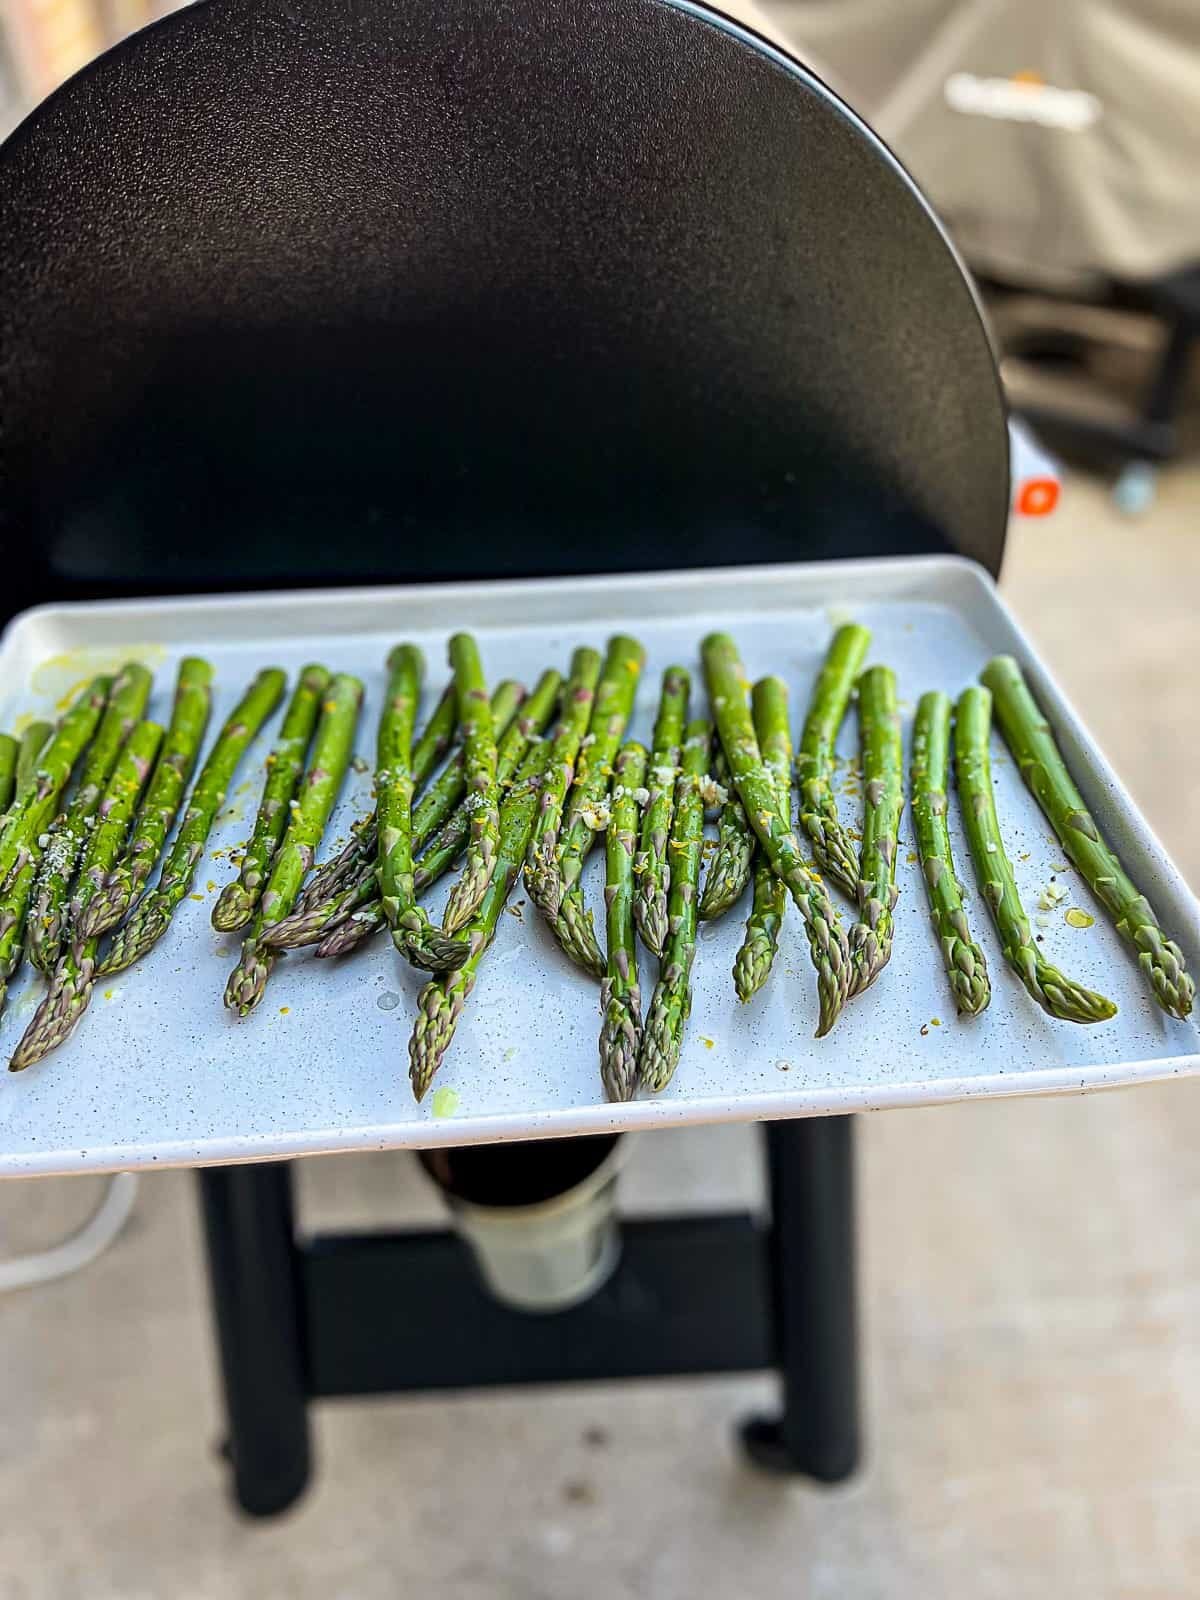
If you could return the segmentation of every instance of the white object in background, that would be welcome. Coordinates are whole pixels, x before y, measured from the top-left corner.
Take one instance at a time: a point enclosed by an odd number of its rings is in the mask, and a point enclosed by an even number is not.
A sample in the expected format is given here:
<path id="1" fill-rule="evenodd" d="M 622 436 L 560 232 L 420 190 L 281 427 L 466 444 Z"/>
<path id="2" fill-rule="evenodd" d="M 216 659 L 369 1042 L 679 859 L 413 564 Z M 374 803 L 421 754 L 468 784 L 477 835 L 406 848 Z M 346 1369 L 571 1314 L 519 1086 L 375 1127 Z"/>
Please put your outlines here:
<path id="1" fill-rule="evenodd" d="M 73 1273 L 90 1264 L 112 1244 L 121 1232 L 132 1210 L 138 1186 L 137 1176 L 129 1173 L 117 1173 L 108 1183 L 101 1203 L 88 1221 L 74 1234 L 62 1243 L 49 1249 L 0 1262 L 0 1294 L 53 1281 Z"/>
<path id="2" fill-rule="evenodd" d="M 590 1175 L 564 1193 L 539 1203 L 510 1207 L 476 1205 L 446 1192 L 445 1196 L 458 1233 L 467 1242 L 488 1289 L 499 1302 L 525 1312 L 550 1312 L 568 1309 L 592 1296 L 610 1278 L 620 1258 L 620 1237 L 616 1221 L 616 1184 L 624 1147 L 620 1141 Z"/>
<path id="3" fill-rule="evenodd" d="M 1011 475 L 1013 487 L 1012 506 L 1014 513 L 1025 516 L 1047 516 L 1057 508 L 1061 487 L 1061 477 L 1057 463 L 1035 438 L 1026 425 L 1015 417 L 1009 419 Z"/>

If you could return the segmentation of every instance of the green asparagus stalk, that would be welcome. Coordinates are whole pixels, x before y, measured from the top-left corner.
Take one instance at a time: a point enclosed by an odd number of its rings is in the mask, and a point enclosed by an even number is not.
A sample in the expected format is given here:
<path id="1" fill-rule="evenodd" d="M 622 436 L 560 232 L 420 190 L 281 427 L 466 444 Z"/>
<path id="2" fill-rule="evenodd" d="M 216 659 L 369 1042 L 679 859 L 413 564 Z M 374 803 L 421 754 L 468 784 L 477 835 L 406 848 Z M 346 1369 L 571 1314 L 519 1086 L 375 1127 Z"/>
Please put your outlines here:
<path id="1" fill-rule="evenodd" d="M 890 959 L 894 934 L 894 909 L 899 894 L 894 881 L 903 803 L 901 734 L 894 673 L 887 667 L 876 665 L 862 675 L 858 684 L 858 707 L 864 800 L 863 834 L 858 891 L 859 919 L 849 932 L 853 969 L 851 995 L 861 993 L 875 981 Z"/>
<path id="2" fill-rule="evenodd" d="M 1054 1018 L 1085 1024 L 1105 1021 L 1116 1014 L 1117 1007 L 1105 997 L 1082 987 L 1041 958 L 1017 892 L 1014 875 L 1003 845 L 995 805 L 991 774 L 989 743 L 992 697 L 987 688 L 969 688 L 961 695 L 956 708 L 955 739 L 955 769 L 964 823 L 978 883 L 998 932 L 1005 957 L 1035 1001 Z"/>
<path id="3" fill-rule="evenodd" d="M 12 801 L 17 787 L 17 771 L 20 749 L 19 741 L 8 734 L 0 734 L 0 819 L 7 812 Z"/>
<path id="4" fill-rule="evenodd" d="M 376 787 L 378 830 L 377 874 L 383 907 L 396 949 L 415 965 L 437 971 L 463 959 L 462 944 L 435 930 L 425 910 L 417 904 L 413 870 L 411 741 L 425 662 L 414 645 L 404 644 L 394 649 L 388 660 L 389 684 L 377 736 Z M 466 741 L 474 737 L 472 720 L 475 716 L 469 693 L 459 686 L 459 712 Z"/>
<path id="5" fill-rule="evenodd" d="M 697 937 L 697 906 L 704 822 L 703 786 L 708 774 L 713 731 L 707 720 L 697 719 L 687 724 L 675 792 L 671 837 L 668 845 L 671 865 L 667 940 L 658 979 L 649 1006 L 638 1055 L 638 1076 L 642 1085 L 655 1092 L 665 1089 L 676 1071 L 692 1001 L 691 976 Z"/>
<path id="6" fill-rule="evenodd" d="M 312 862 L 350 764 L 363 691 L 360 679 L 340 673 L 332 678 L 322 702 L 308 765 L 301 783 L 298 797 L 292 804 L 287 829 L 272 862 L 270 873 L 249 935 L 243 942 L 240 958 L 225 987 L 225 1005 L 244 1018 L 261 1000 L 278 955 L 263 939 L 264 930 L 289 913 Z"/>
<path id="7" fill-rule="evenodd" d="M 1071 777 L 1051 730 L 1013 658 L 1003 655 L 990 662 L 980 678 L 994 697 L 996 720 L 1026 782 L 1066 852 L 1112 920 L 1119 934 L 1130 944 L 1161 1008 L 1181 1020 L 1191 1014 L 1195 988 L 1178 945 L 1166 935 L 1145 896 L 1140 892 L 1101 833 Z"/>
<path id="8" fill-rule="evenodd" d="M 0 826 L 0 892 L 12 888 L 15 877 L 31 859 L 39 858 L 43 846 L 39 842 L 54 815 L 73 768 L 89 744 L 104 711 L 112 681 L 108 676 L 100 676 L 92 680 L 71 705 L 39 759 L 35 785 L 10 810 Z"/>
<path id="9" fill-rule="evenodd" d="M 315 958 L 326 959 L 347 955 L 387 925 L 377 888 L 372 894 L 369 887 L 367 897 L 358 903 L 324 934 L 314 951 Z"/>
<path id="10" fill-rule="evenodd" d="M 46 828 L 54 815 L 71 772 L 100 721 L 112 681 L 108 677 L 94 679 L 70 707 L 40 758 L 35 787 L 12 808 L 0 832 L 0 1011 L 8 985 L 19 964 L 24 948 L 26 923 Z"/>
<path id="11" fill-rule="evenodd" d="M 739 1001 L 748 1002 L 766 981 L 775 960 L 788 897 L 787 888 L 772 870 L 760 844 L 755 851 L 753 901 L 742 944 L 734 960 L 733 977 Z M 753 719 L 764 761 L 776 779 L 778 804 L 782 816 L 790 825 L 791 801 L 792 746 L 789 728 L 787 687 L 777 676 L 760 679 L 752 690 Z"/>
<path id="12" fill-rule="evenodd" d="M 373 816 L 355 827 L 355 835 L 340 856 L 319 869 L 316 878 L 328 886 L 321 892 L 314 891 L 312 882 L 298 899 L 295 912 L 267 931 L 268 942 L 278 949 L 298 948 L 320 942 L 355 910 L 378 899 L 376 820 Z M 444 857 L 443 871 L 459 859 L 469 831 L 469 815 L 463 807 L 453 810 L 465 787 L 461 750 L 412 812 L 412 851 L 453 839 L 452 853 Z M 540 716 L 539 706 L 531 702 L 522 718 L 514 717 L 524 695 L 523 688 L 507 679 L 498 685 L 492 699 L 493 722 L 498 740 Z M 414 889 L 418 897 L 429 881 L 418 863 L 414 870 Z M 417 775 L 418 744 L 413 753 L 414 779 Z M 373 931 L 383 925 L 382 906 Z M 416 953 L 426 955 L 425 945 Z M 498 774 L 504 760 L 498 758 Z M 369 838 L 371 850 L 363 849 Z M 442 937 L 430 931 L 434 940 Z"/>
<path id="13" fill-rule="evenodd" d="M 22 800 L 36 785 L 39 758 L 54 732 L 52 724 L 44 721 L 34 721 L 26 727 L 20 738 L 20 747 L 16 772 L 16 801 Z"/>
<path id="14" fill-rule="evenodd" d="M 643 1031 L 633 909 L 635 847 L 638 840 L 639 805 L 637 795 L 644 782 L 648 757 L 644 746 L 630 741 L 619 751 L 615 765 L 611 815 L 606 841 L 606 893 L 607 971 L 601 987 L 601 1027 L 599 1047 L 601 1080 L 609 1099 L 616 1101 L 632 1100 L 637 1084 L 637 1061 Z"/>
<path id="15" fill-rule="evenodd" d="M 547 772 L 541 790 L 540 805 L 529 847 L 524 880 L 532 901 L 549 920 L 554 921 L 558 915 L 562 887 L 557 861 L 557 855 L 565 801 L 572 784 L 579 751 L 590 724 L 602 663 L 598 652 L 582 646 L 573 653 L 560 718 L 553 735 Z"/>
<path id="16" fill-rule="evenodd" d="M 820 877 L 805 863 L 788 819 L 780 813 L 778 785 L 774 773 L 764 763 L 746 701 L 746 681 L 736 647 L 728 634 L 714 633 L 703 640 L 702 651 L 709 696 L 730 769 L 747 814 L 774 872 L 786 885 L 806 924 L 811 956 L 817 974 L 820 1005 L 817 1037 L 822 1037 L 831 1029 L 847 998 L 851 969 L 847 940 Z"/>
<path id="17" fill-rule="evenodd" d="M 287 677 L 279 668 L 267 668 L 256 676 L 218 735 L 193 788 L 180 828 L 163 864 L 156 886 L 143 897 L 126 923 L 117 932 L 97 971 L 102 975 L 127 970 L 165 934 L 175 910 L 189 892 L 217 814 L 224 803 L 228 787 L 245 752 L 282 699 Z"/>
<path id="18" fill-rule="evenodd" d="M 458 693 L 459 718 L 464 737 L 464 768 L 467 779 L 467 804 L 470 809 L 470 832 L 463 874 L 450 893 L 443 916 L 443 931 L 450 936 L 458 933 L 471 921 L 483 898 L 494 871 L 499 840 L 499 787 L 497 773 L 497 748 L 488 703 L 486 683 L 476 642 L 470 634 L 458 633 L 450 639 L 449 653 Z"/>
<path id="19" fill-rule="evenodd" d="M 145 885 L 169 835 L 196 764 L 210 718 L 213 669 L 206 660 L 188 656 L 180 662 L 171 717 L 154 775 L 141 805 L 123 858 L 109 873 L 106 882 L 81 913 L 79 932 L 91 937 L 108 931 L 124 918 Z"/>
<path id="20" fill-rule="evenodd" d="M 113 682 L 108 704 L 86 757 L 78 789 L 65 815 L 56 823 L 42 859 L 28 922 L 27 955 L 34 966 L 49 976 L 54 970 L 63 947 L 67 906 L 72 879 L 92 821 L 125 740 L 146 709 L 153 675 L 139 663 L 127 662 Z"/>
<path id="21" fill-rule="evenodd" d="M 813 844 L 815 859 L 826 875 L 851 898 L 858 898 L 859 865 L 852 840 L 839 820 L 832 788 L 835 746 L 852 691 L 870 644 L 870 632 L 858 624 L 845 624 L 836 631 L 816 683 L 803 731 L 795 768 L 800 789 L 800 822 Z"/>
<path id="22" fill-rule="evenodd" d="M 718 750 L 714 758 L 714 775 L 716 783 L 726 789 L 726 796 L 720 807 L 717 844 L 709 863 L 699 903 L 699 917 L 703 920 L 713 920 L 721 916 L 738 901 L 750 880 L 755 846 L 755 836 L 732 781 L 722 752 Z"/>
<path id="23" fill-rule="evenodd" d="M 306 755 L 332 675 L 320 664 L 308 664 L 303 668 L 285 715 L 278 741 L 268 757 L 263 793 L 250 840 L 243 855 L 238 878 L 225 886 L 212 911 L 212 927 L 225 934 L 244 927 L 253 917 L 273 859 L 289 826 L 290 808 L 304 769 Z"/>
<path id="24" fill-rule="evenodd" d="M 550 926 L 564 951 L 581 967 L 602 979 L 606 965 L 596 939 L 591 911 L 586 906 L 580 879 L 585 861 L 601 828 L 614 760 L 632 711 L 638 682 L 644 662 L 644 649 L 637 640 L 621 634 L 611 638 L 596 694 L 587 738 L 583 741 L 577 773 L 566 808 L 565 823 L 556 856 L 559 880 L 558 913 Z"/>
<path id="25" fill-rule="evenodd" d="M 272 942 L 282 949 L 316 942 L 345 915 L 350 906 L 360 904 L 364 884 L 373 896 L 378 849 L 376 813 L 372 813 L 352 826 L 351 837 L 339 854 L 320 865 L 299 894 L 293 915 L 271 929 Z M 462 751 L 457 753 L 420 802 L 412 808 L 414 849 L 456 809 L 465 788 Z M 452 739 L 457 715 L 457 694 L 451 682 L 412 753 L 414 795 L 421 789 Z M 493 718 L 498 737 L 524 699 L 523 685 L 503 679 L 491 698 Z M 448 725 L 445 720 L 447 704 L 451 708 Z"/>
<path id="26" fill-rule="evenodd" d="M 911 810 L 915 840 L 933 924 L 959 1014 L 979 1015 L 990 1002 L 991 988 L 984 953 L 971 936 L 952 857 L 946 819 L 948 793 L 951 704 L 947 695 L 933 690 L 919 700 L 913 731 L 911 765 Z"/>
<path id="27" fill-rule="evenodd" d="M 10 1060 L 10 1071 L 21 1071 L 35 1063 L 69 1037 L 87 1008 L 93 992 L 99 939 L 78 934 L 83 911 L 100 887 L 121 850 L 139 798 L 147 782 L 164 736 L 160 725 L 147 721 L 137 724 L 121 749 L 115 768 L 95 816 L 96 825 L 90 833 L 71 900 L 69 936 L 44 996 Z"/>
<path id="28" fill-rule="evenodd" d="M 669 876 L 667 852 L 680 750 L 688 715 L 691 681 L 686 668 L 670 665 L 663 674 L 659 708 L 653 734 L 651 759 L 647 775 L 648 798 L 642 822 L 639 854 L 635 863 L 636 883 L 634 913 L 643 942 L 654 955 L 661 957 L 667 935 Z"/>
<path id="29" fill-rule="evenodd" d="M 460 966 L 435 977 L 421 991 L 417 1005 L 418 1013 L 409 1045 L 411 1086 L 417 1102 L 423 1098 L 451 1043 L 460 1016 L 477 979 L 481 960 L 494 938 L 499 920 L 520 872 L 538 809 L 539 787 L 552 753 L 548 744 L 540 741 L 531 748 L 501 806 L 501 831 L 494 872 L 482 902 L 462 936 L 468 953 Z"/>

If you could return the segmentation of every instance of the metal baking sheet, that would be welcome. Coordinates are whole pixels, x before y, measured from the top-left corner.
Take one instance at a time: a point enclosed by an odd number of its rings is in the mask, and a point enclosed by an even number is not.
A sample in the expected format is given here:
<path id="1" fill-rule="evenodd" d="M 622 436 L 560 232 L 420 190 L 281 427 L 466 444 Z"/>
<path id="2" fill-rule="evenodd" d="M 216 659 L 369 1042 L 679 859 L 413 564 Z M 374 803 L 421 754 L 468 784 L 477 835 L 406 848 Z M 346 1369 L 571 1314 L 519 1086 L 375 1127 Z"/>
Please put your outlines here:
<path id="1" fill-rule="evenodd" d="M 976 1021 L 956 1020 L 908 843 L 901 844 L 895 953 L 886 973 L 821 1042 L 814 1040 L 815 992 L 797 915 L 789 916 L 775 973 L 750 1006 L 738 1006 L 729 975 L 746 907 L 702 931 L 691 1025 L 675 1081 L 663 1095 L 616 1107 L 604 1103 L 597 1075 L 598 986 L 567 964 L 528 905 L 505 917 L 434 1090 L 418 1108 L 407 1083 L 407 1041 L 419 979 L 381 940 L 340 964 L 299 955 L 282 962 L 257 1013 L 239 1022 L 220 1003 L 237 944 L 210 930 L 211 903 L 231 871 L 225 853 L 247 835 L 276 718 L 245 761 L 194 889 L 165 940 L 139 967 L 98 988 L 89 1014 L 71 1042 L 24 1075 L 0 1077 L 0 1175 L 196 1164 L 866 1110 L 989 1096 L 1088 1090 L 1193 1072 L 1200 1063 L 1197 1026 L 1170 1020 L 1154 1006 L 1130 957 L 1074 872 L 1056 874 L 1070 896 L 1042 933 L 1045 953 L 1121 1006 L 1113 1022 L 1088 1029 L 1045 1018 L 1006 968 L 977 896 L 972 916 L 996 980 L 992 1007 Z M 935 686 L 955 695 L 999 649 L 1017 654 L 1051 717 L 1091 807 L 1196 969 L 1200 967 L 1200 921 L 1194 899 L 980 568 L 950 557 L 621 577 L 169 600 L 40 608 L 15 620 L 0 642 L 0 727 L 53 709 L 84 675 L 138 655 L 157 670 L 152 715 L 165 715 L 177 658 L 205 653 L 218 668 L 214 727 L 255 669 L 274 661 L 293 671 L 310 658 L 361 674 L 369 687 L 358 747 L 369 758 L 388 645 L 403 636 L 420 641 L 431 663 L 428 703 L 442 686 L 445 637 L 456 626 L 478 632 L 490 676 L 532 679 L 544 664 L 565 665 L 572 646 L 626 628 L 642 637 L 649 653 L 634 731 L 649 737 L 661 668 L 677 658 L 697 670 L 698 640 L 716 625 L 734 632 L 751 675 L 773 670 L 790 683 L 795 727 L 833 625 L 851 616 L 873 629 L 872 658 L 896 668 L 907 729 L 919 693 Z M 1028 909 L 1064 857 L 997 740 L 994 752 L 999 810 Z M 26 973 L 0 1022 L 0 1048 L 7 1057 L 37 998 Z M 369 803 L 369 769 L 350 780 L 327 839 L 332 842 Z M 1095 925 L 1078 931 L 1063 920 L 1066 905 L 1092 912 Z M 953 827 L 960 876 L 972 884 L 964 839 Z M 852 755 L 857 734 L 850 717 L 839 748 Z M 598 851 L 588 878 L 597 904 Z M 642 958 L 647 994 L 654 963 Z"/>

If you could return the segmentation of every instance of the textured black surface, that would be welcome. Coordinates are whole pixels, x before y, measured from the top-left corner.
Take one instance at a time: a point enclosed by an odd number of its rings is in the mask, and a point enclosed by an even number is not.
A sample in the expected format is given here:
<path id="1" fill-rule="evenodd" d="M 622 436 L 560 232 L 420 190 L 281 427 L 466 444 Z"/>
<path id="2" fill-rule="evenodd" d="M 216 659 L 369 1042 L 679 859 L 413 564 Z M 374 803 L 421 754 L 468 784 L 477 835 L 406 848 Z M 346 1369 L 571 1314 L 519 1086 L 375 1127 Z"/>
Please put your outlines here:
<path id="1" fill-rule="evenodd" d="M 0 151 L 0 542 L 33 554 L 21 600 L 31 595 L 685 565 L 958 547 L 995 567 L 1008 508 L 1007 441 L 994 365 L 968 285 L 929 212 L 883 149 L 813 80 L 711 21 L 654 0 L 291 0 L 207 0 L 128 42 L 56 94 Z"/>

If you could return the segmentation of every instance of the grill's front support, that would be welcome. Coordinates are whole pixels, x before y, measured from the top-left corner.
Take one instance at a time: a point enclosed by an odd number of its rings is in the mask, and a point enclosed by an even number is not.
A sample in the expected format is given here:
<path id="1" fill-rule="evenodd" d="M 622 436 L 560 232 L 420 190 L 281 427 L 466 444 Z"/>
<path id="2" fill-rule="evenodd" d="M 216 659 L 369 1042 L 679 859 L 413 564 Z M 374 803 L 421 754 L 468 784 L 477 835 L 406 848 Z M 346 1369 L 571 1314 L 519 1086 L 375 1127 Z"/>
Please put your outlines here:
<path id="1" fill-rule="evenodd" d="M 779 1418 L 751 1421 L 744 1432 L 750 1457 L 765 1467 L 834 1482 L 852 1472 L 858 1457 L 857 1356 L 855 1329 L 852 1123 L 848 1117 L 772 1124 L 766 1131 L 773 1219 L 769 1232 L 744 1216 L 687 1217 L 623 1223 L 623 1259 L 614 1277 L 586 1304 L 556 1315 L 529 1316 L 495 1305 L 478 1285 L 464 1247 L 449 1233 L 384 1233 L 322 1237 L 303 1244 L 295 1238 L 289 1168 L 279 1163 L 202 1170 L 200 1179 L 213 1302 L 225 1395 L 234 1495 L 243 1510 L 261 1516 L 282 1510 L 303 1492 L 310 1469 L 307 1400 L 324 1396 L 745 1370 L 778 1367 L 783 1402 Z"/>
<path id="2" fill-rule="evenodd" d="M 199 1177 L 212 1300 L 228 1428 L 226 1450 L 231 1466 L 235 1498 L 246 1513 L 266 1516 L 286 1509 L 305 1489 L 310 1469 L 304 1324 L 299 1292 L 290 1171 L 286 1162 L 202 1169 Z"/>

